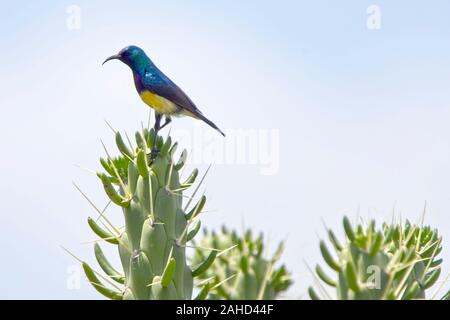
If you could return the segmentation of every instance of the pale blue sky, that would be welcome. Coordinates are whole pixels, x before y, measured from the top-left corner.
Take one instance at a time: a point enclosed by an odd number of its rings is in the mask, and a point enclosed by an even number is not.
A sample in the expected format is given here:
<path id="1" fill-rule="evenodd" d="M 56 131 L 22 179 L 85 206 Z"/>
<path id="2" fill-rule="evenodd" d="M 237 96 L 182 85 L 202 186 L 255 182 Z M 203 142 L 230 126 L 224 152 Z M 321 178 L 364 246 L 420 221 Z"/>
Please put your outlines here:
<path id="1" fill-rule="evenodd" d="M 329 226 L 339 230 L 342 215 L 369 217 L 390 220 L 394 206 L 401 216 L 415 221 L 419 219 L 424 203 L 428 202 L 426 221 L 439 228 L 444 237 L 444 275 L 450 271 L 449 213 L 450 157 L 450 44 L 449 1 L 433 1 L 433 7 L 425 1 L 240 1 L 179 1 L 101 1 L 14 1 L 3 3 L 0 13 L 0 83 L 2 167 L 0 218 L 3 261 L 0 271 L 3 276 L 0 298 L 99 298 L 98 294 L 83 280 L 80 290 L 66 290 L 67 267 L 77 264 L 58 245 L 62 245 L 89 261 L 93 261 L 92 245 L 80 244 L 94 239 L 85 222 L 87 216 L 95 214 L 70 183 L 74 180 L 101 207 L 106 200 L 97 178 L 73 165 L 77 164 L 98 171 L 97 157 L 103 155 L 100 138 L 111 146 L 114 138 L 104 123 L 105 118 L 118 129 L 134 132 L 147 117 L 147 110 L 135 92 L 129 70 L 117 62 L 100 67 L 103 59 L 129 44 L 141 45 L 161 69 L 186 91 L 202 110 L 223 129 L 278 129 L 280 137 L 279 174 L 264 176 L 256 165 L 214 165 L 207 179 L 208 212 L 203 218 L 204 226 L 217 227 L 222 223 L 239 228 L 244 225 L 266 232 L 273 242 L 284 239 L 288 242 L 283 260 L 295 275 L 296 283 L 288 297 L 302 297 L 312 280 L 303 261 L 312 265 L 319 260 L 318 239 L 324 235 L 322 220 Z M 366 28 L 366 9 L 372 3 L 381 7 L 381 30 L 373 31 Z M 72 4 L 81 7 L 81 30 L 68 30 L 66 8 Z M 181 128 L 192 131 L 194 127 L 192 119 L 175 119 L 171 130 Z M 120 221 L 120 212 L 110 212 Z"/>

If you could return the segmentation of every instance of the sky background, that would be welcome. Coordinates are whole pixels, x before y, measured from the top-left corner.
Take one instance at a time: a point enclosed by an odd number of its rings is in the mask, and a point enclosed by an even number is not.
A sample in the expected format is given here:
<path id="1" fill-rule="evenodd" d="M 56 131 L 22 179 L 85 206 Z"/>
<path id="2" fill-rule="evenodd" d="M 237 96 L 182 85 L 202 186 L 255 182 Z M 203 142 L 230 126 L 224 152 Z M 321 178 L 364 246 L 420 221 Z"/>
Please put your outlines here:
<path id="1" fill-rule="evenodd" d="M 203 225 L 216 229 L 223 223 L 241 230 L 243 226 L 266 232 L 273 249 L 278 240 L 286 240 L 286 248 L 283 260 L 294 275 L 295 284 L 286 297 L 305 298 L 306 287 L 314 282 L 306 266 L 321 261 L 317 240 L 325 236 L 324 223 L 341 234 L 342 215 L 391 221 L 392 214 L 418 222 L 427 201 L 426 222 L 438 228 L 443 236 L 443 278 L 450 270 L 450 89 L 449 1 L 392 1 L 226 1 L 146 1 L 122 2 L 100 1 L 3 1 L 0 13 L 0 83 L 2 171 L 0 215 L 2 252 L 0 298 L 55 298 L 60 299 L 101 298 L 82 277 L 80 289 L 67 288 L 68 276 L 79 264 L 59 247 L 64 246 L 87 261 L 93 262 L 92 234 L 86 223 L 87 218 L 96 214 L 73 186 L 72 180 L 100 207 L 107 203 L 101 185 L 94 175 L 75 165 L 99 171 L 98 157 L 104 155 L 100 138 L 112 149 L 114 138 L 104 119 L 118 129 L 133 133 L 148 116 L 148 109 L 136 94 L 130 72 L 125 65 L 113 61 L 101 68 L 101 62 L 127 45 L 134 44 L 143 48 L 158 66 L 192 98 L 204 113 L 225 131 L 246 130 L 279 130 L 278 171 L 271 175 L 261 174 L 261 164 L 214 164 L 203 188 L 208 197 L 207 210 L 202 219 Z M 212 130 L 190 119 L 174 119 L 171 129 L 192 132 L 199 128 L 209 135 Z M 377 4 L 381 10 L 381 30 L 367 29 L 367 7 Z M 74 30 L 67 27 L 67 7 L 74 4 L 81 9 L 80 28 Z M 109 214 L 116 221 L 121 221 L 121 212 L 112 210 Z M 221 135 L 213 134 L 211 143 L 223 143 Z M 195 163 L 203 173 L 210 163 Z"/>

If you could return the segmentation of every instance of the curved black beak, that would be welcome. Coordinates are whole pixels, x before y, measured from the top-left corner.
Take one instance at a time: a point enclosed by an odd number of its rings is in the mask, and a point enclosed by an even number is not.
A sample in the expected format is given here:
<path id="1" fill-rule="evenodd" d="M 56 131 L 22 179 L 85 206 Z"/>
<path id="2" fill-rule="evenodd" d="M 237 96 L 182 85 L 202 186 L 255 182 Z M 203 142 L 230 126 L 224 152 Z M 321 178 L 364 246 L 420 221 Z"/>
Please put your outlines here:
<path id="1" fill-rule="evenodd" d="M 122 57 L 118 54 L 111 56 L 106 59 L 102 64 L 103 65 L 108 61 L 116 59 L 120 59 Z"/>

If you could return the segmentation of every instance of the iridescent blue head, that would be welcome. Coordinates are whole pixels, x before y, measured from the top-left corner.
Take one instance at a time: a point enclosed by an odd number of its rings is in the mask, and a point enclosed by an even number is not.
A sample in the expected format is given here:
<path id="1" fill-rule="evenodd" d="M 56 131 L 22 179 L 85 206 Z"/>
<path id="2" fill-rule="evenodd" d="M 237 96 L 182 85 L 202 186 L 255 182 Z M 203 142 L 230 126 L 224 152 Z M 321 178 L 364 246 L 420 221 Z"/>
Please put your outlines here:
<path id="1" fill-rule="evenodd" d="M 108 58 L 104 61 L 102 65 L 108 61 L 116 59 L 121 61 L 129 66 L 132 70 L 137 72 L 144 71 L 145 68 L 152 64 L 151 60 L 148 57 L 142 49 L 136 46 L 129 46 L 122 49 L 119 53 Z"/>

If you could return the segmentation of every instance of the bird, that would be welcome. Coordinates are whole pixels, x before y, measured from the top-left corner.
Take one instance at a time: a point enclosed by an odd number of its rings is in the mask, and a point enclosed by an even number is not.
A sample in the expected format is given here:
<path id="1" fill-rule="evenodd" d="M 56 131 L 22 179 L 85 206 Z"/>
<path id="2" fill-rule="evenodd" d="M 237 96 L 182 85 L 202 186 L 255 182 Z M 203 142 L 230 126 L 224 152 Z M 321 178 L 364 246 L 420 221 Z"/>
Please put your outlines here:
<path id="1" fill-rule="evenodd" d="M 172 116 L 189 116 L 203 121 L 216 130 L 225 137 L 224 132 L 217 127 L 213 122 L 206 118 L 184 91 L 178 86 L 157 67 L 142 49 L 134 45 L 130 45 L 120 50 L 118 54 L 113 55 L 107 58 L 102 64 L 103 65 L 107 62 L 113 60 L 118 60 L 129 66 L 132 71 L 136 89 L 142 101 L 155 111 L 155 123 L 154 127 L 156 137 L 160 130 L 169 124 Z M 161 126 L 161 119 L 165 115 L 165 122 Z"/>

